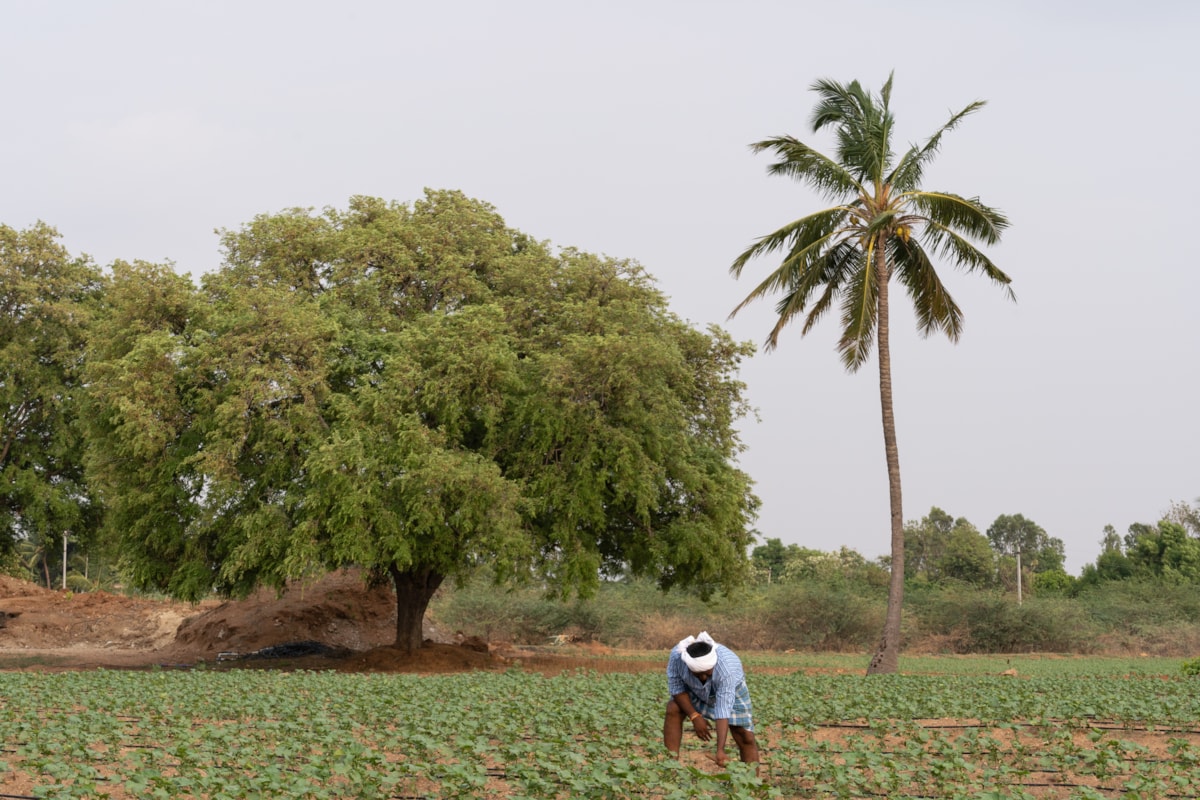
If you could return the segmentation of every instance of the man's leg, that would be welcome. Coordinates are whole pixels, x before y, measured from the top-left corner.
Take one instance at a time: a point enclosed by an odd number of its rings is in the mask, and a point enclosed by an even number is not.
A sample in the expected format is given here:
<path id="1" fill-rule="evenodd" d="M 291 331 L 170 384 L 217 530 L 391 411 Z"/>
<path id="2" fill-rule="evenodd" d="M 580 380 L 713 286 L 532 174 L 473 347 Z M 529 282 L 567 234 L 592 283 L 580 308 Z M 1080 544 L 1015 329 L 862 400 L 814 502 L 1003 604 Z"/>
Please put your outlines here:
<path id="1" fill-rule="evenodd" d="M 747 763 L 757 763 L 759 760 L 759 753 L 756 738 L 753 732 L 743 727 L 730 725 L 730 732 L 734 740 L 738 747 L 741 761 Z"/>
<path id="2" fill-rule="evenodd" d="M 682 710 L 673 697 L 667 702 L 663 732 L 664 745 L 669 752 L 678 758 L 681 745 L 684 715 Z"/>

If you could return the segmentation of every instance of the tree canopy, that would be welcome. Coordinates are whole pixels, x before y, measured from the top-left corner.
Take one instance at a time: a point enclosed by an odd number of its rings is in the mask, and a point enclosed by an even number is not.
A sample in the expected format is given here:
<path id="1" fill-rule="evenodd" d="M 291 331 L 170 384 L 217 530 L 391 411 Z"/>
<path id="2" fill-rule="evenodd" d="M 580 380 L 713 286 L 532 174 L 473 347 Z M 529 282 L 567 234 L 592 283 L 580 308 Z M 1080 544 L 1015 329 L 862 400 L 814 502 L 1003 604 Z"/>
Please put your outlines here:
<path id="1" fill-rule="evenodd" d="M 107 288 L 106 312 L 91 341 L 91 472 L 110 502 L 109 525 L 119 534 L 137 583 L 195 599 L 213 588 L 232 594 L 352 563 L 392 577 L 398 592 L 397 644 L 419 647 L 423 611 L 436 586 L 485 562 L 502 578 L 543 580 L 556 593 L 591 592 L 604 573 L 655 574 L 664 588 L 681 584 L 707 594 L 743 579 L 757 501 L 735 459 L 742 448 L 734 425 L 748 410 L 736 369 L 752 349 L 715 328 L 700 332 L 670 313 L 666 300 L 639 265 L 567 249 L 561 252 L 508 227 L 492 207 L 456 192 L 432 191 L 411 205 L 356 196 L 345 210 L 289 210 L 223 233 L 224 264 L 197 288 L 155 264 L 118 265 Z"/>
<path id="2" fill-rule="evenodd" d="M 58 231 L 40 222 L 22 231 L 0 224 L 0 556 L 12 550 L 18 539 L 34 543 L 43 560 L 56 553 L 65 533 L 85 542 L 98 525 L 99 511 L 83 478 L 82 443 L 75 422 L 83 389 L 80 378 L 85 325 L 100 284 L 100 273 L 86 257 L 71 257 L 58 241 Z"/>

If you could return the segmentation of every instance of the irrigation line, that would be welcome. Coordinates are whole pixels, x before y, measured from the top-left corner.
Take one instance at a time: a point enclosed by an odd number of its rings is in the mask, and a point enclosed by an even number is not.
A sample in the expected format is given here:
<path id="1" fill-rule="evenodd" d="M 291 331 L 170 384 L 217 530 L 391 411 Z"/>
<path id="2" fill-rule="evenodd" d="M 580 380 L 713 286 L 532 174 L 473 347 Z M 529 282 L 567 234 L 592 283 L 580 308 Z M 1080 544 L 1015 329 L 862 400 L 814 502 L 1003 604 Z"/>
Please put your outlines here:
<path id="1" fill-rule="evenodd" d="M 1176 759 L 1170 758 L 1149 758 L 1137 757 L 1117 759 L 1123 764 L 1142 763 L 1177 763 Z M 860 753 L 864 751 L 857 749 L 826 749 L 818 751 L 831 755 L 842 755 Z M 975 751 L 961 750 L 955 752 L 959 755 L 966 756 L 993 755 L 992 751 Z M 886 750 L 870 750 L 880 755 L 909 755 L 908 751 Z M 1033 771 L 1053 773 L 1064 771 L 1059 768 L 1039 768 Z M 1015 755 L 1015 751 L 1009 750 L 999 751 L 999 755 Z M 1079 761 L 1083 756 L 1073 755 L 1069 757 Z M 936 755 L 936 753 L 925 752 L 924 755 Z M 760 746 L 760 752 L 766 753 L 765 749 Z"/>
<path id="2" fill-rule="evenodd" d="M 1200 729 L 1187 727 L 1125 725 L 1115 724 L 1089 724 L 1074 726 L 1079 730 L 1111 730 L 1150 733 L 1161 733 L 1200 734 Z M 887 727 L 863 723 L 838 722 L 840 723 L 817 723 L 815 728 L 836 729 L 863 729 L 880 731 L 886 733 L 902 732 L 904 728 Z M 969 724 L 959 723 L 940 723 L 924 725 L 920 724 L 914 726 L 920 729 L 969 729 L 990 730 L 1000 728 L 1002 723 L 992 724 L 986 723 Z M 1047 721 L 1036 723 L 1015 723 L 1017 728 L 1022 730 L 1049 727 L 1053 725 L 1061 726 L 1065 724 L 1057 721 Z M 807 730 L 808 724 L 794 723 L 786 723 L 794 729 Z M 1003 723 L 1011 726 L 1013 723 Z"/>
<path id="3" fill-rule="evenodd" d="M 1061 788 L 1065 789 L 1088 788 L 1100 793 L 1110 794 L 1114 797 L 1119 797 L 1125 790 L 1115 787 L 1101 787 L 1078 784 L 1039 784 L 1035 783 L 1025 784 L 1005 784 L 1006 786 L 1027 788 Z M 872 800 L 876 798 L 890 798 L 892 794 L 880 793 L 867 793 L 852 796 L 850 800 Z M 1194 800 L 1195 796 L 1173 793 L 1167 793 L 1154 796 L 1166 800 Z M 942 800 L 946 795 L 921 795 L 911 794 L 904 796 L 918 800 Z"/>

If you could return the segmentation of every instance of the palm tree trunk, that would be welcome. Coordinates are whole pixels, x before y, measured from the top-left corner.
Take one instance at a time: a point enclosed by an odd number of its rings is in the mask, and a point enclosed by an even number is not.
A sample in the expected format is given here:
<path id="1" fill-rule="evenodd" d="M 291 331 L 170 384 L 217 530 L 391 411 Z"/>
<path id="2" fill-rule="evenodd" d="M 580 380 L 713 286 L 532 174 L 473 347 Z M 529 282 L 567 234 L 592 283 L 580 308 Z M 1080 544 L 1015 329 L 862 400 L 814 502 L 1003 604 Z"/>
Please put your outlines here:
<path id="1" fill-rule="evenodd" d="M 878 294 L 877 340 L 882 418 L 889 485 L 891 536 L 891 553 L 890 576 L 886 617 L 880 641 L 867 669 L 867 674 L 889 674 L 898 671 L 904 579 L 904 537 L 900 470 L 893 405 L 888 318 L 888 286 L 890 274 L 885 255 L 886 242 L 880 242 L 876 262 Z"/>

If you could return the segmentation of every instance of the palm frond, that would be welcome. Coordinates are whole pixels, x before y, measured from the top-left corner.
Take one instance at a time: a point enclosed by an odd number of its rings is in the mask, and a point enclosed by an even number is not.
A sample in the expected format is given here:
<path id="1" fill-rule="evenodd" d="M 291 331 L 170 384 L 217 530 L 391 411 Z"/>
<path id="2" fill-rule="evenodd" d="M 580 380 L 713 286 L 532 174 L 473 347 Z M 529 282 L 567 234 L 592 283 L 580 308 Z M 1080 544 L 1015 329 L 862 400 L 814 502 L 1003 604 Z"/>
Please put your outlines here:
<path id="1" fill-rule="evenodd" d="M 863 106 L 869 103 L 869 97 L 856 79 L 847 85 L 828 79 L 818 79 L 810 88 L 820 97 L 813 110 L 810 121 L 811 129 L 816 132 L 827 126 L 842 126 L 848 124 L 861 124 L 863 120 Z"/>
<path id="2" fill-rule="evenodd" d="M 869 357 L 872 349 L 879 308 L 879 286 L 873 261 L 880 255 L 872 251 L 866 251 L 862 260 L 862 269 L 854 274 L 855 279 L 847 284 L 843 293 L 841 318 L 843 334 L 838 343 L 838 350 L 844 365 L 849 372 L 856 372 Z"/>
<path id="3" fill-rule="evenodd" d="M 894 69 L 889 75 L 882 88 L 880 94 L 885 109 L 889 107 L 894 78 Z"/>
<path id="4" fill-rule="evenodd" d="M 936 132 L 927 139 L 926 143 L 921 149 L 922 154 L 935 154 L 940 145 L 941 137 L 958 126 L 964 118 L 980 110 L 986 105 L 986 101 L 981 100 L 972 102 L 955 114 Z"/>
<path id="5" fill-rule="evenodd" d="M 768 334 L 763 346 L 764 352 L 771 352 L 778 346 L 778 342 L 784 328 L 792 322 L 795 317 L 803 312 L 807 303 L 807 297 L 802 287 L 796 286 L 793 290 L 784 294 L 776 304 L 776 322 Z"/>
<path id="6" fill-rule="evenodd" d="M 764 349 L 769 352 L 777 347 L 780 334 L 798 315 L 808 312 L 800 335 L 807 334 L 831 306 L 833 300 L 842 290 L 847 274 L 853 270 L 858 259 L 859 249 L 844 238 L 811 258 L 803 268 L 796 266 L 784 276 L 779 269 L 765 281 L 783 293 L 775 307 L 777 319 L 764 344 Z M 810 306 L 810 298 L 822 286 L 826 287 L 820 297 Z M 757 295 L 742 302 L 734 313 L 753 299 L 766 295 Z M 763 288 L 761 283 L 757 290 Z"/>
<path id="7" fill-rule="evenodd" d="M 1011 278 L 993 264 L 991 260 L 971 242 L 950 228 L 927 221 L 923 237 L 929 245 L 928 250 L 950 260 L 958 267 L 969 273 L 977 272 L 981 273 L 1003 288 L 1010 299 L 1015 301 L 1016 297 L 1010 286 Z"/>
<path id="8" fill-rule="evenodd" d="M 802 335 L 809 333 L 832 306 L 834 300 L 850 282 L 854 272 L 867 266 L 866 253 L 852 242 L 843 241 L 829 251 L 825 257 L 823 280 L 826 290 L 812 306 L 802 329 Z"/>
<path id="9" fill-rule="evenodd" d="M 942 331 L 952 341 L 957 341 L 962 331 L 963 313 L 940 279 L 932 263 L 919 243 L 914 239 L 904 240 L 899 237 L 891 237 L 888 243 L 888 254 L 896 277 L 906 288 L 916 313 L 919 332 L 925 337 L 936 331 Z"/>
<path id="10" fill-rule="evenodd" d="M 886 178 L 885 182 L 901 192 L 909 190 L 919 185 L 923 172 L 924 163 L 920 156 L 920 149 L 913 144 L 901 157 L 892 171 Z"/>
<path id="11" fill-rule="evenodd" d="M 837 162 L 791 136 L 779 136 L 751 144 L 751 150 L 756 153 L 766 150 L 774 153 L 779 160 L 767 167 L 769 174 L 786 176 L 795 179 L 812 187 L 830 199 L 836 200 L 861 191 L 861 187 L 850 172 Z"/>
<path id="12" fill-rule="evenodd" d="M 829 281 L 829 265 L 825 253 L 831 242 L 842 233 L 834 231 L 800 249 L 794 251 L 745 298 L 730 312 L 730 319 L 752 302 L 782 291 L 783 296 L 777 305 L 777 312 L 780 317 L 774 331 L 768 338 L 767 349 L 773 349 L 777 340 L 778 331 L 791 322 L 792 317 L 803 312 L 816 288 Z"/>
<path id="13" fill-rule="evenodd" d="M 893 119 L 886 100 L 878 101 L 856 81 L 846 85 L 826 79 L 817 81 L 812 88 L 821 97 L 812 114 L 812 128 L 814 133 L 827 126 L 836 127 L 837 160 L 851 171 L 858 181 L 880 182 L 892 159 L 891 142 Z M 891 78 L 886 85 L 889 100 Z"/>
<path id="14" fill-rule="evenodd" d="M 898 162 L 896 167 L 888 177 L 887 182 L 900 189 L 906 191 L 919 185 L 923 175 L 925 166 L 931 161 L 938 151 L 942 136 L 957 127 L 965 117 L 981 109 L 987 103 L 984 101 L 975 101 L 953 115 L 941 128 L 928 138 L 923 146 L 913 145 Z"/>
<path id="15" fill-rule="evenodd" d="M 729 271 L 738 278 L 746 265 L 754 258 L 768 255 L 784 248 L 788 250 L 787 260 L 794 259 L 814 245 L 828 240 L 831 234 L 841 229 L 843 222 L 852 209 L 845 206 L 834 206 L 790 222 L 773 232 L 762 237 L 740 254 L 731 265 Z"/>
<path id="16" fill-rule="evenodd" d="M 987 244 L 995 244 L 1009 224 L 1007 217 L 998 210 L 982 204 L 978 198 L 966 198 L 947 192 L 912 191 L 904 194 L 902 200 L 932 223 L 951 229 Z"/>
<path id="17" fill-rule="evenodd" d="M 852 243 L 843 240 L 821 255 L 818 262 L 809 270 L 805 271 L 800 281 L 780 299 L 776 306 L 777 321 L 764 344 L 764 350 L 770 352 L 776 348 L 782 331 L 797 316 L 807 309 L 808 313 L 801 331 L 802 336 L 811 331 L 833 304 L 834 300 L 843 293 L 848 280 L 865 260 L 862 251 Z M 825 287 L 819 298 L 809 307 L 808 300 L 821 285 Z"/>

